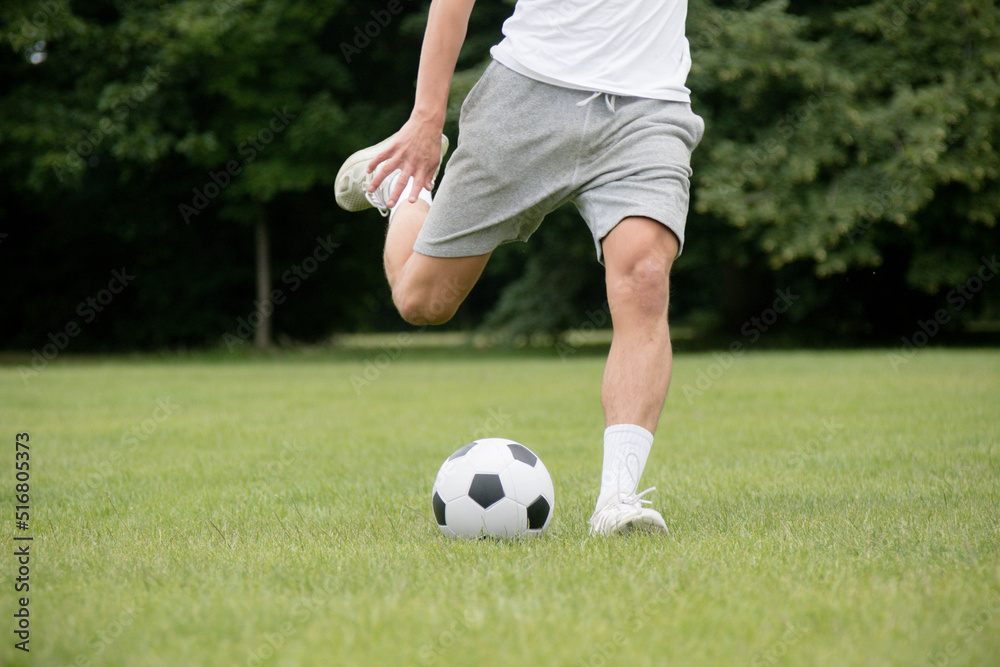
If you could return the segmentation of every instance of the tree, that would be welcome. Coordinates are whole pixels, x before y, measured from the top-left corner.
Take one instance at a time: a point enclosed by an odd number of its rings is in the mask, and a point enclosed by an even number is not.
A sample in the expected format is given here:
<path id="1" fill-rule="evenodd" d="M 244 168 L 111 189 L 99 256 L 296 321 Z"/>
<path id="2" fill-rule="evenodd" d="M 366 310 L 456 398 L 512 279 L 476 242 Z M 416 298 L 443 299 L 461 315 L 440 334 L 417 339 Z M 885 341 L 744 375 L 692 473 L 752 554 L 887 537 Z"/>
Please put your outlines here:
<path id="1" fill-rule="evenodd" d="M 333 205 L 332 180 L 343 157 L 400 127 L 410 109 L 427 1 L 255 0 L 97 2 L 92 0 L 13 0 L 0 4 L 0 242 L 0 309 L 6 314 L 0 345 L 33 348 L 74 320 L 79 301 L 102 288 L 112 270 L 135 269 L 136 281 L 74 341 L 75 349 L 219 344 L 252 337 L 263 346 L 274 336 L 315 341 L 336 330 L 371 330 L 403 326 L 392 309 L 378 259 L 384 228 L 372 219 L 344 214 Z M 695 154 L 686 250 L 674 268 L 673 319 L 730 336 L 781 287 L 793 286 L 805 296 L 786 318 L 798 340 L 882 341 L 938 309 L 953 287 L 988 269 L 1000 202 L 998 182 L 1000 10 L 995 3 L 873 0 L 795 1 L 690 0 L 689 29 L 694 65 L 689 79 L 695 110 L 707 120 L 706 136 Z M 604 304 L 603 282 L 586 229 L 572 207 L 552 213 L 529 244 L 499 248 L 454 326 L 485 325 L 513 333 L 561 330 L 581 323 Z M 454 139 L 459 105 L 479 74 L 514 2 L 477 4 L 455 78 L 447 131 Z M 998 318 L 1000 302 L 992 286 L 950 311 L 950 327 L 975 318 Z M 314 250 L 340 244 L 332 258 L 307 273 L 300 265 Z"/>
<path id="2" fill-rule="evenodd" d="M 0 167 L 13 200 L 25 201 L 37 220 L 71 238 L 100 233 L 99 255 L 122 241 L 132 262 L 146 261 L 152 240 L 177 249 L 172 260 L 182 266 L 185 256 L 204 253 L 198 242 L 228 238 L 220 229 L 229 226 L 243 227 L 252 243 L 239 244 L 238 252 L 256 249 L 256 291 L 237 310 L 225 293 L 204 296 L 232 313 L 195 335 L 164 316 L 160 327 L 178 331 L 180 340 L 196 341 L 224 321 L 250 320 L 257 344 L 269 345 L 274 288 L 269 279 L 271 233 L 298 235 L 292 224 L 311 231 L 310 245 L 317 245 L 312 218 L 320 218 L 341 238 L 349 224 L 329 212 L 332 182 L 342 157 L 398 123 L 405 101 L 388 102 L 382 86 L 407 90 L 413 63 L 397 56 L 403 19 L 418 8 L 409 3 L 375 10 L 342 1 L 232 0 L 169 3 L 147 2 L 116 3 L 46 1 L 5 3 L 2 12 L 11 49 L 3 53 L 4 97 L 0 104 Z M 214 273 L 231 285 L 239 280 L 223 247 L 215 249 L 218 259 L 200 263 L 202 275 Z M 197 289 L 197 277 L 174 272 L 175 292 Z M 40 236 L 27 230 L 12 237 L 20 244 L 33 245 Z M 379 234 L 366 231 L 352 235 L 370 247 Z M 144 282 L 143 296 L 171 291 Z M 354 269 L 351 274 L 359 287 L 371 274 Z M 307 216 L 305 221 L 285 218 L 291 208 Z M 311 203 L 311 211 L 291 202 L 292 195 Z M 308 276 L 294 275 L 287 284 L 297 288 Z M 338 265 L 353 266 L 352 258 L 338 258 Z"/>
<path id="3" fill-rule="evenodd" d="M 1000 134 L 1000 117 L 992 110 L 1000 96 L 997 79 L 1000 39 L 995 30 L 1000 8 L 982 3 L 925 2 L 864 2 L 833 12 L 827 6 L 803 5 L 804 15 L 793 14 L 786 2 L 767 2 L 750 11 L 720 10 L 719 47 L 702 51 L 691 80 L 700 95 L 710 98 L 712 111 L 733 110 L 715 117 L 714 130 L 722 135 L 710 142 L 697 177 L 700 211 L 721 216 L 746 233 L 743 238 L 765 252 L 774 269 L 801 260 L 812 261 L 819 276 L 843 272 L 853 266 L 878 266 L 887 240 L 909 244 L 915 253 L 907 281 L 915 288 L 933 290 L 968 273 L 978 260 L 954 261 L 955 244 L 986 241 L 1000 203 L 1000 159 L 991 147 Z M 943 213 L 950 229 L 966 228 L 965 234 L 941 230 Z"/>
<path id="4" fill-rule="evenodd" d="M 675 270 L 681 285 L 695 277 L 703 301 L 681 309 L 681 318 L 694 316 L 707 306 L 736 330 L 771 295 L 775 284 L 791 281 L 812 296 L 789 319 L 828 337 L 884 335 L 908 326 L 950 288 L 976 274 L 995 241 L 996 214 L 1000 207 L 1000 157 L 993 147 L 1000 141 L 1000 76 L 1000 9 L 994 3 L 915 1 L 902 4 L 885 0 L 828 3 L 691 0 L 688 29 L 694 63 L 689 81 L 696 111 L 707 119 L 707 134 L 694 156 L 693 198 L 688 249 Z M 591 284 L 587 292 L 545 290 L 566 258 L 542 257 L 544 246 L 528 260 L 529 269 L 508 293 L 534 293 L 534 301 L 501 297 L 493 322 L 538 324 L 517 307 L 549 313 L 581 312 L 600 298 Z M 996 307 L 997 300 L 982 299 L 961 317 Z M 715 264 L 716 287 L 696 263 Z"/>

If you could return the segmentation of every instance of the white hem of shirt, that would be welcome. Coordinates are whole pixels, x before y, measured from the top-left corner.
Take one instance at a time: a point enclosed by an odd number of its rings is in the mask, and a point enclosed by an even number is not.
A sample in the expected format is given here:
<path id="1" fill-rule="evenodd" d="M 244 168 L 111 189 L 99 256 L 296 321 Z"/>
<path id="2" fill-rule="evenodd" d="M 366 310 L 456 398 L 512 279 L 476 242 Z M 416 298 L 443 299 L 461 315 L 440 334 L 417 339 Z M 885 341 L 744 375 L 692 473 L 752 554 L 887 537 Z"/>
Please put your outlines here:
<path id="1" fill-rule="evenodd" d="M 498 44 L 491 48 L 491 56 L 502 65 L 519 74 L 540 82 L 573 90 L 577 90 L 590 93 L 601 93 L 623 97 L 644 97 L 648 99 L 657 99 L 674 102 L 691 103 L 690 90 L 686 87 L 682 90 L 669 90 L 655 97 L 639 95 L 629 91 L 610 89 L 603 89 L 599 90 L 546 76 L 527 67 L 518 61 L 502 41 Z"/>

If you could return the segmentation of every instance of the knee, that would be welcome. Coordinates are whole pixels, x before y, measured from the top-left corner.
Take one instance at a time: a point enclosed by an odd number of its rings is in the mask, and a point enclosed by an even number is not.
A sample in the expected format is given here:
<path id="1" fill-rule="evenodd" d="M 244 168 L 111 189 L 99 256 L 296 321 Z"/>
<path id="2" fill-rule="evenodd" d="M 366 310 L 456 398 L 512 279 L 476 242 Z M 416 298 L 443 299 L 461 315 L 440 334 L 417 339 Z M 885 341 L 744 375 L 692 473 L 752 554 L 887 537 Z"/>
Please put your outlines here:
<path id="1" fill-rule="evenodd" d="M 412 290 L 393 290 L 393 301 L 401 317 L 407 322 L 416 326 L 440 325 L 450 321 L 457 310 L 457 305 L 453 306 L 439 299 L 435 299 L 431 292 L 416 292 Z"/>
<path id="2" fill-rule="evenodd" d="M 665 316 L 669 298 L 669 274 L 673 259 L 667 254 L 650 249 L 636 254 L 626 262 L 614 276 L 609 275 L 608 293 L 612 304 L 627 305 L 643 314 L 661 316 Z"/>

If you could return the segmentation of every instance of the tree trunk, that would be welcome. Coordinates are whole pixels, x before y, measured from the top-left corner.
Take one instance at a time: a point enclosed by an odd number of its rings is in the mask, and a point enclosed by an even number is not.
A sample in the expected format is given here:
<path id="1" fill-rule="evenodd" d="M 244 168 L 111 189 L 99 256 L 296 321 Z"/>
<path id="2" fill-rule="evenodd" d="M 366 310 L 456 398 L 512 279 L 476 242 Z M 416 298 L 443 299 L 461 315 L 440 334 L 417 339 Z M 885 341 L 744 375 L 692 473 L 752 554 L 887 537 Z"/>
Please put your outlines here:
<path id="1" fill-rule="evenodd" d="M 273 306 L 270 302 L 271 286 L 270 259 L 270 242 L 266 217 L 262 210 L 255 223 L 256 286 L 257 304 L 257 309 L 261 316 L 261 320 L 254 332 L 254 343 L 256 348 L 261 349 L 271 348 L 272 342 L 272 324 Z"/>

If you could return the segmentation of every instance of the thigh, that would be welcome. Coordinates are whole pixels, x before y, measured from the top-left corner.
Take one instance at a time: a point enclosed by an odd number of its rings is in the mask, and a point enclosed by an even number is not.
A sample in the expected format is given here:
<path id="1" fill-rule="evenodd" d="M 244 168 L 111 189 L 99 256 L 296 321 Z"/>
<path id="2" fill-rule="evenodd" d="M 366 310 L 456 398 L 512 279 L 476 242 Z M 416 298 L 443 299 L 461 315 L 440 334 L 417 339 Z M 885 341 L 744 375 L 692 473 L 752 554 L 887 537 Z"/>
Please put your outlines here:
<path id="1" fill-rule="evenodd" d="M 434 320 L 442 316 L 449 317 L 455 312 L 473 288 L 490 258 L 490 253 L 471 256 L 450 258 L 433 257 L 414 252 L 407 262 L 402 284 L 399 285 L 400 292 L 408 294 L 421 304 L 422 310 Z"/>

